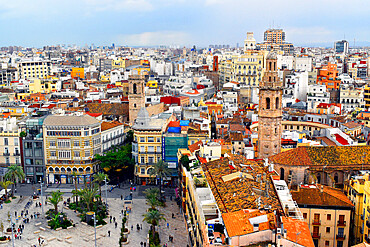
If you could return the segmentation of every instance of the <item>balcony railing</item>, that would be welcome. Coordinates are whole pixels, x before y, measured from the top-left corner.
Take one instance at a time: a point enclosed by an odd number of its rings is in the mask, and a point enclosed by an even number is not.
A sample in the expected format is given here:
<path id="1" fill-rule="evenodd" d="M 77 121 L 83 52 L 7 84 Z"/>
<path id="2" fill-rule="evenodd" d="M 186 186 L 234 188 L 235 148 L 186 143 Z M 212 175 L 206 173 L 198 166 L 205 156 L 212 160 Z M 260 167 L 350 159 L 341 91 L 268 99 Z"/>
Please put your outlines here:
<path id="1" fill-rule="evenodd" d="M 19 152 L 15 152 L 14 154 L 13 152 L 13 156 L 20 156 L 20 153 Z"/>
<path id="2" fill-rule="evenodd" d="M 10 156 L 10 153 L 9 152 L 5 152 L 4 154 L 3 152 L 3 156 Z"/>
<path id="3" fill-rule="evenodd" d="M 342 234 L 337 234 L 336 237 L 337 240 L 345 240 L 346 235 Z"/>
<path id="4" fill-rule="evenodd" d="M 337 224 L 337 226 L 346 226 L 346 221 L 338 221 Z"/>
<path id="5" fill-rule="evenodd" d="M 313 220 L 312 225 L 321 225 L 321 220 Z"/>
<path id="6" fill-rule="evenodd" d="M 321 234 L 317 232 L 313 232 L 312 234 L 312 238 L 313 238 L 317 239 L 321 237 Z"/>

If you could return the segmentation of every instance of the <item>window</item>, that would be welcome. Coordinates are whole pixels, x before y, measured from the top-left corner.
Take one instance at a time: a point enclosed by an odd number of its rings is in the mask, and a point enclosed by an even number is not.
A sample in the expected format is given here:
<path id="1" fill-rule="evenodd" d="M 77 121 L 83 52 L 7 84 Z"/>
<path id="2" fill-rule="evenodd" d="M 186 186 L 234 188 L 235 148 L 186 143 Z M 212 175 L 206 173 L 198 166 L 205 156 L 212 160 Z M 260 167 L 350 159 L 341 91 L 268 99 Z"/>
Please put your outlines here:
<path id="1" fill-rule="evenodd" d="M 326 227 L 326 233 L 330 233 L 330 227 Z"/>
<path id="2" fill-rule="evenodd" d="M 145 157 L 141 157 L 141 164 L 144 164 L 145 162 Z"/>
<path id="3" fill-rule="evenodd" d="M 154 146 L 148 146 L 148 152 L 154 152 Z"/>
<path id="4" fill-rule="evenodd" d="M 276 109 L 277 109 L 281 108 L 279 106 L 279 97 L 276 97 L 276 107 L 275 105 Z"/>
<path id="5" fill-rule="evenodd" d="M 343 247 L 343 241 L 337 241 L 337 247 Z"/>
<path id="6" fill-rule="evenodd" d="M 63 139 L 59 139 L 61 140 L 58 140 L 58 148 L 69 148 L 70 146 L 70 140 Z"/>
<path id="7" fill-rule="evenodd" d="M 148 137 L 148 142 L 154 142 L 154 137 Z"/>
<path id="8" fill-rule="evenodd" d="M 84 135 L 87 136 L 89 135 L 89 131 L 84 131 Z"/>
<path id="9" fill-rule="evenodd" d="M 85 140 L 87 141 L 84 141 L 84 146 L 89 146 L 90 145 L 90 141 L 89 140 Z"/>
<path id="10" fill-rule="evenodd" d="M 4 145 L 9 145 L 8 138 L 4 138 Z"/>
<path id="11" fill-rule="evenodd" d="M 266 109 L 270 109 L 270 99 L 268 96 L 266 99 Z"/>
<path id="12" fill-rule="evenodd" d="M 80 151 L 74 151 L 74 157 L 80 157 Z"/>
<path id="13" fill-rule="evenodd" d="M 140 142 L 145 142 L 145 137 L 140 137 Z"/>
<path id="14" fill-rule="evenodd" d="M 6 165 L 10 165 L 10 158 L 8 157 L 6 157 Z"/>
<path id="15" fill-rule="evenodd" d="M 158 136 L 157 138 L 157 142 L 161 142 L 160 138 Z"/>
<path id="16" fill-rule="evenodd" d="M 89 157 L 90 156 L 90 152 L 91 151 L 87 150 L 85 152 L 85 157 Z"/>
<path id="17" fill-rule="evenodd" d="M 71 152 L 69 151 L 59 151 L 58 154 L 59 158 L 69 159 L 71 156 Z"/>
<path id="18" fill-rule="evenodd" d="M 329 241 L 325 241 L 325 246 L 329 246 L 330 242 Z"/>
<path id="19" fill-rule="evenodd" d="M 80 145 L 80 142 L 78 141 L 74 141 L 74 145 L 75 147 Z"/>
<path id="20" fill-rule="evenodd" d="M 303 218 L 306 219 L 307 219 L 307 213 L 303 213 Z"/>
<path id="21" fill-rule="evenodd" d="M 154 163 L 154 157 L 148 157 L 148 162 L 150 163 Z"/>
<path id="22" fill-rule="evenodd" d="M 55 147 L 56 146 L 56 142 L 55 141 L 51 141 L 50 140 L 49 145 Z"/>
<path id="23" fill-rule="evenodd" d="M 56 151 L 50 151 L 50 156 L 52 157 L 56 157 Z"/>
<path id="24" fill-rule="evenodd" d="M 314 216 L 314 220 L 315 222 L 319 222 L 320 220 L 320 214 L 315 213 Z"/>
<path id="25" fill-rule="evenodd" d="M 140 152 L 145 152 L 145 146 L 140 146 Z"/>
<path id="26" fill-rule="evenodd" d="M 145 168 L 141 168 L 141 170 L 140 168 L 141 174 L 145 174 Z"/>
<path id="27" fill-rule="evenodd" d="M 328 214 L 327 216 L 327 220 L 330 221 L 331 219 L 331 214 Z"/>
<path id="28" fill-rule="evenodd" d="M 14 138 L 14 145 L 17 146 L 19 145 L 18 141 L 19 139 L 18 138 Z"/>

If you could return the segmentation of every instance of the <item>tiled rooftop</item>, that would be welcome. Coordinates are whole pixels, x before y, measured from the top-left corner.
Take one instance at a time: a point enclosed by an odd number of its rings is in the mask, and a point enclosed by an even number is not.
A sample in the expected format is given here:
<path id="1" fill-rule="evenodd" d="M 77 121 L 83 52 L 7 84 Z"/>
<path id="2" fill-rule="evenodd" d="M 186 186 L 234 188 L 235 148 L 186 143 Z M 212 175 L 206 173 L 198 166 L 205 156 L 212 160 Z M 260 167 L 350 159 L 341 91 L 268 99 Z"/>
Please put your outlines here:
<path id="1" fill-rule="evenodd" d="M 269 160 L 276 164 L 296 166 L 308 166 L 312 170 L 316 169 L 321 170 L 324 165 L 326 169 L 347 170 L 348 169 L 370 169 L 370 146 L 328 146 L 326 147 L 299 147 L 270 157 Z"/>
<path id="2" fill-rule="evenodd" d="M 251 161 L 240 155 L 234 155 L 230 154 L 228 158 L 224 158 L 203 164 L 202 167 L 204 171 L 210 187 L 217 202 L 219 208 L 222 213 L 233 212 L 245 209 L 251 209 L 268 208 L 272 210 L 281 209 L 278 198 L 273 187 L 268 170 L 264 165 L 262 161 Z M 233 173 L 239 173 L 239 176 L 235 176 L 235 179 L 223 181 L 223 177 Z M 251 176 L 243 176 L 243 172 L 248 174 Z"/>
<path id="3" fill-rule="evenodd" d="M 246 209 L 244 210 L 240 210 L 235 212 L 231 212 L 222 214 L 223 221 L 227 231 L 229 237 L 240 236 L 254 232 L 253 225 L 250 221 L 250 219 L 260 216 L 266 215 L 267 221 L 259 224 L 259 231 L 269 230 L 270 229 L 274 229 L 276 225 L 274 213 L 268 213 L 264 210 L 250 209 Z"/>
<path id="4" fill-rule="evenodd" d="M 302 246 L 309 247 L 313 247 L 315 246 L 313 242 L 309 228 L 306 222 L 288 217 L 281 217 L 281 220 L 284 225 L 284 229 L 287 229 L 287 239 L 293 242 L 295 242 L 301 245 Z"/>
<path id="5" fill-rule="evenodd" d="M 332 188 L 327 186 L 323 186 L 322 190 L 320 188 L 309 186 L 311 187 L 302 187 L 297 191 L 292 191 L 291 193 L 294 200 L 300 205 L 330 206 L 341 207 L 353 207 L 352 202 L 348 199 L 346 195 L 338 189 Z"/>

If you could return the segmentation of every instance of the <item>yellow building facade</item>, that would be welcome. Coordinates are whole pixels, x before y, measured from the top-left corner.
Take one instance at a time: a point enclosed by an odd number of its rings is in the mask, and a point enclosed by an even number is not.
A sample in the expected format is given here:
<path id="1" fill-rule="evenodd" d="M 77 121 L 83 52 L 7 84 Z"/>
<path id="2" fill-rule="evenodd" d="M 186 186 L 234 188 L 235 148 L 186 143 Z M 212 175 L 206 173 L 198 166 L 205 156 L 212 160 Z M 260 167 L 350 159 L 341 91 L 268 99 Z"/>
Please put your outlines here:
<path id="1" fill-rule="evenodd" d="M 46 174 L 48 183 L 73 183 L 73 177 L 71 174 L 74 172 L 78 173 L 78 183 L 82 183 L 89 182 L 92 174 L 98 170 L 98 162 L 94 160 L 94 156 L 101 153 L 101 125 L 99 121 L 92 117 L 87 115 L 81 116 L 48 116 L 44 121 L 43 127 L 44 149 L 44 155 L 46 167 Z"/>
<path id="2" fill-rule="evenodd" d="M 19 72 L 19 76 L 21 79 L 38 78 L 44 78 L 50 75 L 51 66 L 51 62 L 49 61 L 25 61 L 18 64 Z"/>

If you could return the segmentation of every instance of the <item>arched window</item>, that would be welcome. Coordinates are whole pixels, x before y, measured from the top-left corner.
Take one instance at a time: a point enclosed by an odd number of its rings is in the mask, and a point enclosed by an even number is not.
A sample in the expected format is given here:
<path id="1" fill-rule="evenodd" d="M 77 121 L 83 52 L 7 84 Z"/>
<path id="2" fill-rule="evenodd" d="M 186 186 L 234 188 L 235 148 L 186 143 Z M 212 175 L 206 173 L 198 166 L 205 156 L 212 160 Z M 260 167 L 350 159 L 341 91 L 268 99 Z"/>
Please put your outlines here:
<path id="1" fill-rule="evenodd" d="M 285 173 L 284 175 L 285 171 L 284 168 L 280 168 L 280 180 L 284 180 L 284 179 Z"/>
<path id="2" fill-rule="evenodd" d="M 269 76 L 269 82 L 271 82 L 272 78 L 271 80 L 271 76 Z"/>
<path id="3" fill-rule="evenodd" d="M 71 168 L 69 167 L 67 167 L 67 172 L 71 172 Z"/>
<path id="4" fill-rule="evenodd" d="M 269 62 L 269 71 L 271 71 L 272 67 L 272 62 Z"/>
<path id="5" fill-rule="evenodd" d="M 133 85 L 133 94 L 137 94 L 137 86 L 135 82 Z"/>
<path id="6" fill-rule="evenodd" d="M 73 168 L 73 171 L 76 172 L 77 172 L 77 168 Z"/>
<path id="7" fill-rule="evenodd" d="M 65 168 L 63 166 L 61 169 L 62 174 L 63 173 L 65 173 Z"/>
<path id="8" fill-rule="evenodd" d="M 276 62 L 273 63 L 274 67 L 273 65 L 274 68 L 274 71 L 276 71 Z"/>
<path id="9" fill-rule="evenodd" d="M 49 172 L 53 172 L 53 168 L 51 167 L 49 167 Z"/>
<path id="10" fill-rule="evenodd" d="M 266 109 L 270 109 L 270 99 L 268 96 L 266 99 Z"/>
<path id="11" fill-rule="evenodd" d="M 279 97 L 276 97 L 276 103 L 275 101 L 276 107 L 276 109 L 279 109 L 280 108 L 279 103 Z"/>
<path id="12" fill-rule="evenodd" d="M 90 167 L 86 167 L 85 171 L 86 169 L 86 172 L 90 172 L 91 170 L 91 168 Z"/>
<path id="13" fill-rule="evenodd" d="M 59 172 L 59 168 L 57 166 L 55 169 L 55 172 Z"/>
<path id="14" fill-rule="evenodd" d="M 82 168 L 80 168 L 78 169 L 81 174 L 84 170 L 83 168 Z"/>

